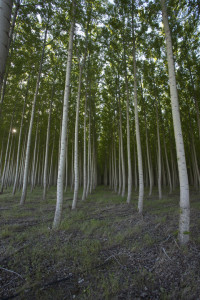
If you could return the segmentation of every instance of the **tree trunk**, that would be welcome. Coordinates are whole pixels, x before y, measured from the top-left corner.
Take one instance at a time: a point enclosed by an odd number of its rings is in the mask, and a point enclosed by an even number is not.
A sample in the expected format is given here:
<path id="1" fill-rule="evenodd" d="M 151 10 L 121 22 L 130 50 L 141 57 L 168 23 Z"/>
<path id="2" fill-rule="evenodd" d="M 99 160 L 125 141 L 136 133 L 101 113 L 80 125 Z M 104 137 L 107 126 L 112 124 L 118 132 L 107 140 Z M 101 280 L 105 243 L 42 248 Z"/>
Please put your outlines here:
<path id="1" fill-rule="evenodd" d="M 88 161 L 87 172 L 88 176 L 87 180 L 87 184 L 86 197 L 88 197 L 90 187 L 91 175 L 91 118 L 90 113 L 91 113 L 89 110 L 89 125 L 88 140 Z"/>
<path id="2" fill-rule="evenodd" d="M 160 137 L 159 118 L 158 113 L 158 109 L 157 100 L 155 100 L 156 102 L 156 114 L 157 130 L 157 137 L 158 153 L 157 157 L 158 169 L 158 185 L 159 199 L 162 199 L 162 190 L 161 183 L 162 177 L 161 160 L 161 152 Z"/>
<path id="3" fill-rule="evenodd" d="M 5 157 L 4 165 L 1 181 L 1 193 L 0 191 L 1 195 L 3 193 L 4 183 L 5 176 L 6 170 L 8 159 L 8 154 L 10 142 L 10 138 L 12 131 L 12 127 L 14 115 L 14 110 L 13 112 L 12 118 L 11 120 L 9 132 L 8 137 L 6 150 Z"/>
<path id="4" fill-rule="evenodd" d="M 9 58 L 9 51 L 12 41 L 13 34 L 15 26 L 17 15 L 20 5 L 20 0 L 17 0 L 15 5 L 15 9 L 13 14 L 11 26 L 10 27 L 9 36 L 7 48 L 7 55 Z M 5 77 L 3 73 L 2 84 L 2 86 L 0 82 L 0 90 L 1 98 L 0 105 L 1 105 L 0 109 L 0 113 L 1 115 L 2 106 L 4 98 L 6 87 L 9 68 L 10 64 L 10 59 L 7 66 L 5 69 L 6 69 L 6 72 Z M 13 51 L 11 51 L 10 54 L 11 55 Z M 1 91 L 2 89 L 2 93 L 1 95 Z"/>
<path id="5" fill-rule="evenodd" d="M 72 210 L 76 208 L 77 201 L 78 197 L 79 181 L 79 175 L 78 156 L 78 141 L 79 123 L 79 116 L 80 98 L 81 93 L 82 75 L 82 66 L 80 66 L 79 69 L 79 80 L 78 93 L 76 107 L 76 116 L 75 127 L 75 131 L 74 150 L 74 194 L 72 204 Z"/>
<path id="6" fill-rule="evenodd" d="M 55 132 L 54 135 L 51 154 L 50 165 L 49 176 L 48 185 L 48 189 L 53 183 L 52 176 L 53 170 L 52 172 L 53 168 L 53 156 L 54 152 L 55 138 Z"/>
<path id="7" fill-rule="evenodd" d="M 63 190 L 64 178 L 65 166 L 66 144 L 67 125 L 68 115 L 68 106 L 69 98 L 71 70 L 72 61 L 73 41 L 75 25 L 75 0 L 72 2 L 73 6 L 73 18 L 71 24 L 69 39 L 68 56 L 67 66 L 66 73 L 65 92 L 64 94 L 63 113 L 62 125 L 61 140 L 61 146 L 59 160 L 58 172 L 57 185 L 57 198 L 56 207 L 53 225 L 53 228 L 56 229 L 59 227 L 61 219 L 63 200 Z"/>
<path id="8" fill-rule="evenodd" d="M 133 44 L 133 57 L 134 77 L 134 103 L 135 119 L 136 139 L 137 148 L 138 164 L 138 170 L 139 184 L 139 188 L 138 207 L 138 212 L 141 213 L 143 212 L 143 208 L 144 188 L 143 169 L 142 156 L 141 143 L 140 138 L 139 119 L 138 114 L 137 95 L 137 73 L 135 44 L 135 40 L 133 22 L 133 9 L 132 12 L 132 24 Z"/>
<path id="9" fill-rule="evenodd" d="M 5 0 L 0 2 L 0 94 L 3 80 L 4 72 L 5 72 L 6 60 L 8 55 L 9 47 L 8 49 L 9 42 L 9 38 L 10 22 L 12 10 L 13 1 L 11 0 Z"/>
<path id="10" fill-rule="evenodd" d="M 43 58 L 44 60 L 45 47 L 47 36 L 47 29 L 46 27 L 43 45 L 42 53 L 40 63 L 39 71 L 37 79 L 36 88 L 33 101 L 32 103 L 32 107 L 30 123 L 29 127 L 27 145 L 26 149 L 25 164 L 23 182 L 23 188 L 20 203 L 20 205 L 23 205 L 25 203 L 27 191 L 28 176 L 29 166 L 30 155 L 31 141 L 33 124 L 35 111 L 36 102 L 39 89 L 41 73 L 42 72 Z"/>
<path id="11" fill-rule="evenodd" d="M 85 103 L 85 107 L 84 124 L 84 141 L 83 158 L 83 189 L 82 200 L 84 201 L 86 198 L 87 179 L 87 160 L 86 156 L 87 152 L 86 135 L 86 128 L 87 112 L 87 92 L 86 94 Z"/>
<path id="12" fill-rule="evenodd" d="M 134 174 L 135 188 L 135 193 L 137 191 L 138 183 L 138 177 L 137 174 L 138 176 L 137 169 L 137 160 L 136 155 L 135 142 L 134 145 Z"/>
<path id="13" fill-rule="evenodd" d="M 121 164 L 122 166 L 121 157 L 121 150 L 120 135 L 120 131 L 119 129 L 119 133 L 118 148 L 119 153 L 118 160 L 119 160 L 118 163 L 118 174 L 119 180 L 118 191 L 118 195 L 122 194 L 121 193 L 122 185 L 122 171 Z"/>
<path id="14" fill-rule="evenodd" d="M 193 93 L 193 97 L 195 104 L 196 111 L 197 117 L 197 122 L 198 128 L 199 138 L 200 140 L 200 118 L 199 107 L 197 98 L 196 93 L 194 81 L 192 75 L 190 65 L 189 67 L 190 79 L 191 81 Z"/>
<path id="15" fill-rule="evenodd" d="M 20 127 L 18 143 L 17 158 L 16 164 L 15 177 L 14 181 L 13 190 L 12 194 L 14 195 L 16 191 L 17 184 L 18 178 L 19 165 L 20 155 L 21 142 L 22 132 L 24 117 L 25 111 L 25 107 L 28 94 L 29 87 L 30 75 L 27 82 L 27 88 L 24 100 L 23 110 L 22 115 Z"/>
<path id="16" fill-rule="evenodd" d="M 68 181 L 68 150 L 69 138 L 67 133 L 66 147 L 66 151 L 65 166 L 65 192 L 67 191 Z"/>
<path id="17" fill-rule="evenodd" d="M 166 145 L 165 138 L 164 139 L 164 147 L 165 155 L 167 170 L 168 177 L 169 187 L 170 191 L 169 189 L 169 194 L 172 194 L 172 185 L 171 174 L 169 165 L 169 161 L 168 158 Z"/>
<path id="18" fill-rule="evenodd" d="M 148 134 L 146 120 L 146 113 L 145 116 L 145 129 L 146 143 L 147 159 L 148 172 L 149 176 L 149 196 L 153 195 L 152 194 L 153 182 L 152 170 L 150 160 L 150 151 L 149 149 Z"/>
<path id="19" fill-rule="evenodd" d="M 123 141 L 122 124 L 122 120 L 121 107 L 121 103 L 119 98 L 119 105 L 120 121 L 119 119 L 120 125 L 120 144 L 121 150 L 120 148 L 121 152 L 120 150 L 121 156 L 121 160 L 122 176 L 122 189 L 121 194 L 123 198 L 125 196 L 126 180 L 125 167 L 124 158 Z"/>
<path id="20" fill-rule="evenodd" d="M 71 157 L 72 155 L 71 160 L 71 192 L 74 186 L 74 145 L 72 140 L 72 146 Z"/>
<path id="21" fill-rule="evenodd" d="M 38 136 L 39 120 L 39 116 L 38 114 L 36 129 L 35 138 L 34 149 L 32 162 L 31 177 L 31 192 L 33 191 L 34 187 L 35 178 L 36 162 L 37 162 L 36 158 L 37 150 L 38 140 Z"/>
<path id="22" fill-rule="evenodd" d="M 125 73 L 125 81 L 126 85 L 127 101 L 126 109 L 127 127 L 127 148 L 128 166 L 128 190 L 127 199 L 127 203 L 130 203 L 131 199 L 132 189 L 132 176 L 131 159 L 130 142 L 130 132 L 129 115 L 129 95 L 128 84 L 127 69 L 126 62 L 125 49 L 124 51 L 124 55 Z"/>
<path id="23" fill-rule="evenodd" d="M 43 186 L 43 200 L 46 200 L 47 183 L 47 173 L 48 161 L 49 147 L 50 131 L 51 118 L 52 104 L 54 92 L 54 82 L 53 84 L 51 96 L 49 112 L 48 121 L 47 129 L 46 142 L 45 159 L 44 165 L 44 169 Z"/>
<path id="24" fill-rule="evenodd" d="M 167 9 L 165 2 L 165 0 L 161 0 L 162 11 L 166 42 L 167 50 L 168 69 L 169 75 L 170 92 L 171 98 L 172 113 L 173 119 L 175 136 L 176 148 L 178 164 L 179 177 L 180 187 L 180 209 L 179 232 L 179 238 L 181 244 L 185 244 L 189 241 L 190 219 L 190 209 L 189 190 L 187 170 L 185 157 L 185 153 L 182 132 L 180 116 L 178 97 L 177 87 L 176 86 L 175 67 L 173 55 L 171 35 L 169 26 L 168 22 Z"/>

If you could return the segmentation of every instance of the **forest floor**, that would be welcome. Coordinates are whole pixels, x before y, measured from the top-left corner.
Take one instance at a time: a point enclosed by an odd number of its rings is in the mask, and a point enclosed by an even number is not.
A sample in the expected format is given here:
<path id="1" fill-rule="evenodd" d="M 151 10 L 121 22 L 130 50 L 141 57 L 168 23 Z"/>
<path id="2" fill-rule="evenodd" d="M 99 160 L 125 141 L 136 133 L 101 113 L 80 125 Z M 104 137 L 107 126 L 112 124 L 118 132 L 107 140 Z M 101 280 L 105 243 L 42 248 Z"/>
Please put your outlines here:
<path id="1" fill-rule="evenodd" d="M 179 214 L 179 200 L 178 191 L 172 195 L 166 196 L 160 201 L 155 194 L 150 198 L 146 195 L 145 200 L 143 217 L 137 214 L 137 194 L 133 195 L 132 203 L 128 206 L 123 199 L 104 187 L 100 187 L 84 202 L 79 201 L 76 211 L 71 211 L 70 206 L 72 198 L 72 193 L 65 193 L 62 223 L 58 231 L 51 230 L 55 207 L 56 192 L 55 188 L 49 189 L 47 201 L 42 202 L 42 190 L 38 188 L 33 193 L 29 193 L 27 201 L 23 207 L 19 207 L 20 193 L 13 198 L 9 190 L 0 196 L 0 299 L 88 299 L 188 299 L 200 299 L 200 195 L 196 192 L 191 192 L 191 238 L 188 246 L 180 247 L 177 238 L 177 233 Z"/>

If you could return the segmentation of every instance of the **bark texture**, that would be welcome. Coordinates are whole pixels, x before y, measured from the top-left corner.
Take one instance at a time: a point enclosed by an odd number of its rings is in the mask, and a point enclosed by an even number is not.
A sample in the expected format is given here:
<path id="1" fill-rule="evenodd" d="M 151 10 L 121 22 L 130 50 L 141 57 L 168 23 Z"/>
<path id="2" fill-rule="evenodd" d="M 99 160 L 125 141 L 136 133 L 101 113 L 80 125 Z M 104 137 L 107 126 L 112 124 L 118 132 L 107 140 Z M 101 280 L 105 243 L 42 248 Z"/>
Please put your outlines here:
<path id="1" fill-rule="evenodd" d="M 175 68 L 172 46 L 172 42 L 167 13 L 167 9 L 166 5 L 165 0 L 161 0 L 162 13 L 164 26 L 166 43 L 168 64 L 169 80 L 171 100 L 172 112 L 174 128 L 175 135 L 176 149 L 178 165 L 179 178 L 180 186 L 180 209 L 179 232 L 179 239 L 181 244 L 186 244 L 189 240 L 190 216 L 190 209 L 189 190 L 188 177 L 185 157 L 185 153 L 182 132 L 180 116 L 177 87 L 176 85 Z"/>
<path id="2" fill-rule="evenodd" d="M 69 97 L 70 87 L 71 69 L 72 61 L 73 45 L 73 41 L 75 25 L 75 18 L 73 14 L 73 18 L 71 24 L 69 40 L 68 52 L 68 56 L 66 72 L 65 90 L 64 94 L 63 113 L 62 123 L 61 140 L 61 144 L 60 151 L 58 168 L 57 189 L 57 198 L 55 214 L 53 224 L 53 228 L 56 229 L 59 227 L 61 219 L 62 208 L 63 202 L 63 191 L 64 177 L 65 167 L 66 145 L 67 126 L 68 114 L 68 107 Z M 73 1 L 73 6 L 75 11 L 75 1 Z"/>
<path id="3" fill-rule="evenodd" d="M 0 3 L 0 93 L 1 91 L 2 83 L 5 70 L 6 60 L 8 55 L 9 47 L 8 48 L 9 42 L 9 38 L 10 22 L 12 10 L 13 1 L 11 0 L 1 0 Z"/>

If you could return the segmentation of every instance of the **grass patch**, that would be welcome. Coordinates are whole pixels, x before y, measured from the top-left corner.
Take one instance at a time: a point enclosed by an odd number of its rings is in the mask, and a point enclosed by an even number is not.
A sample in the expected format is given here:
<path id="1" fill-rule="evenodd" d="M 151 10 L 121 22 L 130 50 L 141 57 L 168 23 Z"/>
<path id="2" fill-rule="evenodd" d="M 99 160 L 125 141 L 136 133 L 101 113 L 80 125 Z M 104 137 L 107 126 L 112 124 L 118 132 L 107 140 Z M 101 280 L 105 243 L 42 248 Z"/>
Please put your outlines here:
<path id="1" fill-rule="evenodd" d="M 137 194 L 133 195 L 133 200 L 130 205 L 126 205 L 126 199 L 115 194 L 107 188 L 98 187 L 95 193 L 91 194 L 85 202 L 79 200 L 76 210 L 72 211 L 70 207 L 73 193 L 68 191 L 64 194 L 63 213 L 61 225 L 58 231 L 51 230 L 54 215 L 56 196 L 56 188 L 51 188 L 48 192 L 46 201 L 42 201 L 42 189 L 38 188 L 32 193 L 28 192 L 27 201 L 23 207 L 19 206 L 20 195 L 18 192 L 14 197 L 10 194 L 11 190 L 0 196 L 1 209 L 1 229 L 0 236 L 2 243 L 1 251 L 3 260 L 2 267 L 12 270 L 22 275 L 25 280 L 21 280 L 12 274 L 4 274 L 2 286 L 8 284 L 9 288 L 1 293 L 0 297 L 11 296 L 16 292 L 20 291 L 19 297 L 23 297 L 23 292 L 26 291 L 26 298 L 33 299 L 36 294 L 38 299 L 49 299 L 49 295 L 55 298 L 66 299 L 136 299 L 144 298 L 153 299 L 165 299 L 169 295 L 174 295 L 173 289 L 177 292 L 176 286 L 171 283 L 178 280 L 177 287 L 181 286 L 181 282 L 188 279 L 188 274 L 194 274 L 198 273 L 197 262 L 183 264 L 185 260 L 191 261 L 195 258 L 188 249 L 178 248 L 174 241 L 177 233 L 179 208 L 178 200 L 175 196 L 171 198 L 165 197 L 160 200 L 154 196 L 144 201 L 144 217 L 139 216 L 136 209 Z M 200 226 L 198 214 L 196 217 L 197 222 L 192 224 L 190 233 L 199 232 L 195 226 Z M 200 237 L 195 233 L 192 241 L 200 248 Z M 199 204 L 196 200 L 192 202 L 193 211 L 197 212 Z M 182 292 L 176 295 L 189 295 L 184 286 Z M 48 282 L 56 281 L 52 286 L 48 286 Z M 81 199 L 82 190 L 79 191 L 79 199 Z M 61 278 L 67 278 L 62 282 L 58 282 Z M 200 275 L 194 279 L 198 282 Z M 175 268 L 174 274 L 169 272 Z M 184 254 L 184 261 L 180 259 Z M 191 267 L 196 269 L 187 270 Z"/>

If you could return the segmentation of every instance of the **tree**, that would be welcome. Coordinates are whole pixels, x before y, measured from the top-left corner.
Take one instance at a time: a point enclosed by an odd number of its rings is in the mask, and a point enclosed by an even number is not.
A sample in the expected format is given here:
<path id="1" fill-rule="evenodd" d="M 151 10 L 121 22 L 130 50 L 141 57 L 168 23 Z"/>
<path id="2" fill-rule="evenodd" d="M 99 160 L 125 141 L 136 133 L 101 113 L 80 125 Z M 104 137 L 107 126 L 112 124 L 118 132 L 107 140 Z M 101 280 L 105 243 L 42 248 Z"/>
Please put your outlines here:
<path id="1" fill-rule="evenodd" d="M 136 50 L 135 39 L 134 24 L 133 5 L 133 1 L 132 3 L 132 28 L 133 48 L 133 59 L 134 79 L 134 102 L 135 120 L 136 138 L 137 148 L 138 162 L 139 182 L 139 192 L 138 205 L 138 209 L 139 213 L 142 213 L 143 209 L 144 186 L 143 171 L 142 155 L 141 144 L 140 135 L 139 122 L 138 111 L 137 82 L 137 75 L 136 56 Z"/>
<path id="2" fill-rule="evenodd" d="M 175 68 L 174 60 L 173 55 L 172 42 L 167 13 L 167 9 L 166 5 L 165 0 L 161 0 L 162 13 L 164 26 L 166 43 L 169 78 L 170 91 L 171 97 L 171 102 L 173 119 L 175 136 L 176 148 L 179 175 L 180 187 L 180 209 L 179 232 L 179 238 L 181 244 L 186 244 L 189 239 L 190 215 L 189 187 L 188 180 L 187 170 L 185 157 L 185 153 L 183 140 L 181 124 L 179 107 L 177 87 L 176 83 Z"/>
<path id="3" fill-rule="evenodd" d="M 61 145 L 59 159 L 58 171 L 57 188 L 57 198 L 55 214 L 53 224 L 53 229 L 57 229 L 59 227 L 61 220 L 62 209 L 63 201 L 63 194 L 64 176 L 65 166 L 66 144 L 67 125 L 68 117 L 68 104 L 69 100 L 70 84 L 70 79 L 72 62 L 73 44 L 74 33 L 75 25 L 75 8 L 76 4 L 75 0 L 72 1 L 73 9 L 73 13 L 69 37 L 68 56 L 67 62 L 66 73 L 65 89 L 63 107 L 62 129 L 61 132 Z"/>
<path id="4" fill-rule="evenodd" d="M 10 22 L 12 10 L 13 1 L 11 0 L 1 0 L 0 3 L 0 94 L 3 80 L 4 72 L 5 72 L 6 60 L 8 55 L 9 47 L 8 48 L 9 38 Z"/>
<path id="5" fill-rule="evenodd" d="M 31 115 L 30 123 L 29 127 L 27 145 L 26 149 L 25 164 L 23 182 L 23 188 L 20 203 L 20 205 L 23 205 L 25 203 L 27 192 L 28 174 L 29 168 L 30 154 L 31 142 L 33 123 L 34 119 L 36 102 L 38 94 L 40 82 L 40 80 L 42 69 L 43 62 L 45 50 L 47 35 L 47 26 L 46 28 L 44 38 L 42 51 L 40 63 L 39 70 L 37 78 L 36 87 L 34 97 L 32 104 L 32 108 Z"/>

